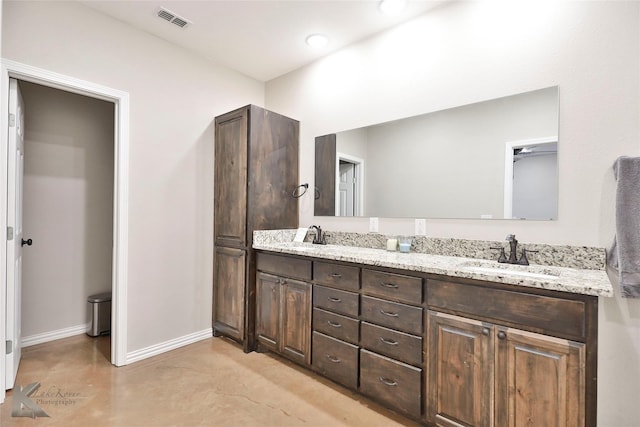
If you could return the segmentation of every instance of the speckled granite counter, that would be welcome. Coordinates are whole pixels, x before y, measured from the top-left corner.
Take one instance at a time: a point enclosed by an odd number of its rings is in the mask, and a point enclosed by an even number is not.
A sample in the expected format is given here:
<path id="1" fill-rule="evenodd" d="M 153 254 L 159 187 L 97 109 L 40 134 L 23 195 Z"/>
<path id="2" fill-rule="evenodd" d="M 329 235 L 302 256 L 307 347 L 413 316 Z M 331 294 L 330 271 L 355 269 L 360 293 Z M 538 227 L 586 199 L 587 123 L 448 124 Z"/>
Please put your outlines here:
<path id="1" fill-rule="evenodd" d="M 542 265 L 519 266 L 515 265 L 501 264 L 491 260 L 466 257 L 413 252 L 409 253 L 389 252 L 383 249 L 329 244 L 325 245 L 316 245 L 309 243 L 292 243 L 295 230 L 272 230 L 254 232 L 253 249 L 340 261 L 456 277 L 468 278 L 522 286 L 597 296 L 609 297 L 613 296 L 613 290 L 604 268 L 604 261 L 601 269 L 576 268 Z"/>

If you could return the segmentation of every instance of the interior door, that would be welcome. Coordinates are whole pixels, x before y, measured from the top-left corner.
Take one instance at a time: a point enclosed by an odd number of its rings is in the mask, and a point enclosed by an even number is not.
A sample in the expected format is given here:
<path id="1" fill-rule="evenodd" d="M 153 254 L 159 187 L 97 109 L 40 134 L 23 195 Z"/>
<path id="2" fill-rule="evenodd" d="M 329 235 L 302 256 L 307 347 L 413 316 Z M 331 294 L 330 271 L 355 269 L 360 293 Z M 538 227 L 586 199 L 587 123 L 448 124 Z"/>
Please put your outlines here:
<path id="1" fill-rule="evenodd" d="M 22 268 L 22 196 L 23 182 L 24 146 L 24 113 L 23 102 L 17 80 L 10 78 L 9 103 L 9 112 L 10 116 L 8 146 L 8 156 L 7 221 L 10 228 L 7 243 L 7 267 L 6 334 L 7 345 L 6 358 L 5 386 L 7 390 L 13 388 L 21 356 L 21 290 Z"/>
<path id="2" fill-rule="evenodd" d="M 339 182 L 340 200 L 340 216 L 354 216 L 355 212 L 354 199 L 355 193 L 354 189 L 355 185 L 355 164 L 341 161 L 339 167 L 339 176 L 340 178 Z"/>

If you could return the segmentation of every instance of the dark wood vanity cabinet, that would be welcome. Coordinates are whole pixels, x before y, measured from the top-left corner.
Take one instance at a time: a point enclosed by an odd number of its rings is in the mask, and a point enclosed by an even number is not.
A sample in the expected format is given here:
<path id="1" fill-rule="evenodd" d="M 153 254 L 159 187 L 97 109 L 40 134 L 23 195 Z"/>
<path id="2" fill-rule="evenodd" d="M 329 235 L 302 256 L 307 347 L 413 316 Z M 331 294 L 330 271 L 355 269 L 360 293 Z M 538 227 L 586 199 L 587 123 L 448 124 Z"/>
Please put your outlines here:
<path id="1" fill-rule="evenodd" d="M 427 361 L 426 421 L 439 426 L 514 426 L 529 425 L 575 427 L 595 424 L 595 410 L 586 402 L 591 399 L 595 406 L 595 375 L 590 382 L 586 371 L 595 373 L 597 348 L 593 328 L 595 298 L 578 296 L 574 299 L 535 294 L 434 280 L 430 282 L 428 300 L 431 307 L 426 316 L 428 334 L 425 349 Z M 466 317 L 458 311 L 466 306 Z M 481 292 L 484 298 L 477 299 Z"/>
<path id="2" fill-rule="evenodd" d="M 255 263 L 252 242 L 253 230 L 260 229 L 296 228 L 298 224 L 298 200 L 292 197 L 292 192 L 298 184 L 298 164 L 299 122 L 253 105 L 249 105 L 215 118 L 214 219 L 213 328 L 215 335 L 225 335 L 241 343 L 245 351 L 251 351 L 255 343 Z"/>
<path id="3" fill-rule="evenodd" d="M 282 355 L 302 365 L 311 365 L 311 305 L 312 285 L 304 280 L 310 280 L 311 261 L 296 259 L 299 268 L 290 269 L 292 262 L 285 257 L 257 254 L 256 309 L 256 337 L 258 345 Z M 288 272 L 296 277 L 287 277 L 277 274 Z"/>
<path id="4" fill-rule="evenodd" d="M 289 324 L 291 328 L 304 328 L 311 333 L 311 366 L 313 370 L 388 407 L 431 426 L 457 427 L 461 426 L 488 427 L 537 426 L 596 427 L 597 361 L 597 297 L 536 289 L 530 289 L 468 279 L 459 279 L 357 265 L 267 253 L 259 253 L 259 264 L 281 265 L 280 271 L 269 267 L 257 268 L 271 273 L 258 273 L 258 341 L 276 352 L 284 351 L 277 345 L 283 326 L 277 319 L 282 317 L 279 277 L 310 277 L 313 287 L 311 325 L 300 321 Z M 309 304 L 293 298 L 292 306 Z"/>

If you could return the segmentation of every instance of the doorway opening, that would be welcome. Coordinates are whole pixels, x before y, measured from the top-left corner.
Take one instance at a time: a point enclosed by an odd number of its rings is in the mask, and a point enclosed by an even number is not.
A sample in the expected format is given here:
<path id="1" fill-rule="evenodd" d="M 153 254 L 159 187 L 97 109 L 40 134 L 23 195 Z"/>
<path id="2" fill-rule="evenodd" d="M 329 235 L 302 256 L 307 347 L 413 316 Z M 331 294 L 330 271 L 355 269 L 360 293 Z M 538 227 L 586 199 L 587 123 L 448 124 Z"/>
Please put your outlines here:
<path id="1" fill-rule="evenodd" d="M 336 153 L 336 212 L 336 216 L 363 216 L 364 198 L 363 183 L 364 185 L 364 160 L 351 155 L 340 153 Z"/>
<path id="2" fill-rule="evenodd" d="M 551 220 L 557 219 L 558 171 L 558 166 L 557 152 L 558 140 L 557 136 L 507 142 L 505 152 L 504 207 L 504 219 L 528 219 Z"/>
<path id="3" fill-rule="evenodd" d="M 128 173 L 129 131 L 129 94 L 124 92 L 93 83 L 12 61 L 1 60 L 2 69 L 0 75 L 0 133 L 0 164 L 7 165 L 8 132 L 10 127 L 8 110 L 9 86 L 10 78 L 28 82 L 114 103 L 113 150 L 113 171 L 112 248 L 111 282 L 112 294 L 111 363 L 117 366 L 126 365 L 126 359 L 126 308 L 128 237 Z M 10 225 L 6 214 L 7 206 L 7 174 L 0 174 L 0 226 L 7 231 Z M 0 277 L 7 278 L 7 242 L 0 246 Z M 3 279 L 0 283 L 0 306 L 3 310 L 16 301 L 8 301 L 6 297 L 7 282 Z M 6 343 L 7 331 L 5 316 L 0 316 L 0 343 Z M 5 375 L 0 375 L 0 404 L 5 400 Z M 6 369 L 4 350 L 0 359 L 0 372 L 4 373 Z"/>

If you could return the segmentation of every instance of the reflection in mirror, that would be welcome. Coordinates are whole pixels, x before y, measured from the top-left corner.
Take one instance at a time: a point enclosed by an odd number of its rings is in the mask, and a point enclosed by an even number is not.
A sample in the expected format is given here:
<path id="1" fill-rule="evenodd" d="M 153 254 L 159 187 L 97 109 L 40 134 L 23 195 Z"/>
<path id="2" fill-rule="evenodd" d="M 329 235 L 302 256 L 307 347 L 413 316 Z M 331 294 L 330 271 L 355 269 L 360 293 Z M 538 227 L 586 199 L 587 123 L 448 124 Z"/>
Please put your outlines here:
<path id="1" fill-rule="evenodd" d="M 370 217 L 528 219 L 548 220 L 557 218 L 558 87 L 553 87 L 352 130 L 335 133 L 316 138 L 315 180 L 316 185 L 315 216 L 366 216 Z"/>

